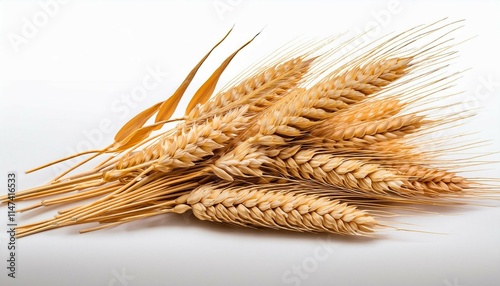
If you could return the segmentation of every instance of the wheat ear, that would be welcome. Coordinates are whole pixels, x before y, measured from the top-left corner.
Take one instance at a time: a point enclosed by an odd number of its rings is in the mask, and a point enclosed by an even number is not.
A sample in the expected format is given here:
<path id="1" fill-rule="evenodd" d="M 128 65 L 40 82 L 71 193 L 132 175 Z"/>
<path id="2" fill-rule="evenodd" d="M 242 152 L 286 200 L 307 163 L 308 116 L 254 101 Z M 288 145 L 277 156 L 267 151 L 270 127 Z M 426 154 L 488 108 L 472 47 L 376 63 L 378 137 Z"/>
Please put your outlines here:
<path id="1" fill-rule="evenodd" d="M 244 226 L 263 227 L 296 231 L 319 232 L 328 232 L 337 234 L 360 235 L 369 235 L 377 225 L 374 218 L 365 212 L 340 201 L 317 196 L 272 190 L 277 187 L 270 185 L 254 185 L 231 187 L 227 187 L 223 185 L 212 184 L 199 187 L 189 194 L 181 197 L 175 201 L 180 205 L 186 205 L 177 207 L 184 211 L 189 207 L 198 219 L 216 222 L 222 222 Z"/>
<path id="2" fill-rule="evenodd" d="M 378 98 L 370 101 L 365 101 L 356 105 L 355 107 L 342 110 L 336 113 L 322 124 L 317 127 L 320 128 L 325 128 L 328 126 L 335 126 L 342 123 L 356 123 L 388 118 L 397 114 L 401 111 L 405 104 L 395 98 L 386 98 L 380 99 Z M 313 133 L 315 130 L 312 130 Z"/>
<path id="3" fill-rule="evenodd" d="M 144 168 L 153 165 L 155 169 L 164 172 L 169 172 L 174 169 L 193 166 L 198 161 L 207 156 L 213 155 L 215 150 L 224 147 L 222 146 L 237 135 L 245 126 L 249 118 L 245 115 L 248 109 L 248 105 L 245 105 L 219 116 L 217 115 L 206 120 L 200 125 L 190 125 L 183 123 L 178 127 L 175 134 L 167 134 L 159 139 L 154 145 L 150 146 L 144 150 L 122 158 L 116 165 L 116 169 L 105 172 L 107 181 L 114 180 L 128 173 L 132 169 L 139 167 Z"/>
<path id="4" fill-rule="evenodd" d="M 188 118 L 191 120 L 222 113 L 233 108 L 236 108 L 242 105 L 250 105 L 249 111 L 253 112 L 257 112 L 271 105 L 275 101 L 299 84 L 309 69 L 314 59 L 310 59 L 306 60 L 302 57 L 297 57 L 270 67 L 248 78 L 227 90 L 216 94 L 213 98 L 202 105 L 198 105 L 188 114 Z"/>
<path id="5" fill-rule="evenodd" d="M 470 183 L 466 179 L 451 172 L 430 167 L 426 167 L 421 165 L 407 164 L 403 164 L 398 166 L 397 170 L 406 176 L 410 176 L 410 179 L 405 183 L 405 187 L 424 192 L 425 195 L 430 196 L 447 196 L 455 194 L 459 196 L 471 188 Z"/>
<path id="6" fill-rule="evenodd" d="M 250 147 L 245 143 L 240 145 L 232 152 L 224 155 L 208 167 L 216 175 L 224 180 L 233 181 L 234 177 L 249 176 L 261 176 L 264 170 L 273 170 L 282 176 L 304 180 L 310 180 L 357 192 L 374 195 L 400 194 L 405 192 L 401 187 L 404 181 L 404 177 L 389 169 L 384 169 L 378 164 L 371 163 L 356 159 L 341 157 L 319 148 L 305 148 L 299 145 L 273 149 Z"/>
<path id="7" fill-rule="evenodd" d="M 395 116 L 384 119 L 358 123 L 341 123 L 335 126 L 323 126 L 319 128 L 315 128 L 313 132 L 311 132 L 314 136 L 318 136 L 336 141 L 342 141 L 349 140 L 361 142 L 366 144 L 371 144 L 377 142 L 384 141 L 404 136 L 411 133 L 419 128 L 423 123 L 424 116 L 421 116 L 413 114 L 407 114 L 409 115 Z"/>
<path id="8" fill-rule="evenodd" d="M 379 91 L 384 87 L 394 82 L 408 73 L 410 68 L 410 64 L 413 58 L 411 57 L 400 58 L 400 57 L 381 59 L 373 61 L 363 65 L 351 67 L 346 71 L 335 72 L 328 78 L 316 84 L 307 91 L 309 97 L 329 98 L 340 101 L 344 103 L 337 106 L 336 109 L 345 108 L 351 104 L 359 102 L 365 99 L 369 96 Z"/>

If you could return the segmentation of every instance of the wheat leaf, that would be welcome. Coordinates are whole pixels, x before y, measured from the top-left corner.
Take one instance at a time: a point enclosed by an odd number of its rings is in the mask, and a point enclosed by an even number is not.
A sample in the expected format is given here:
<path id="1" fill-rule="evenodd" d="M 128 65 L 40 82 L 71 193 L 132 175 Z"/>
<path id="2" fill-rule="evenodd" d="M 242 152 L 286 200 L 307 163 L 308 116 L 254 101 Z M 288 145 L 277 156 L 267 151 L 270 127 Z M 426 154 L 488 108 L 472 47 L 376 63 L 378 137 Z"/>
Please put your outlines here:
<path id="1" fill-rule="evenodd" d="M 111 152 L 120 152 L 129 148 L 141 142 L 151 134 L 151 132 L 152 132 L 158 128 L 158 125 L 148 125 L 135 130 L 126 137 L 118 142 L 117 142 L 108 150 Z"/>
<path id="2" fill-rule="evenodd" d="M 171 117 L 184 93 L 194 77 L 198 70 L 214 49 L 224 41 L 233 29 L 232 27 L 227 34 L 209 51 L 191 71 L 179 87 L 171 97 L 161 105 L 155 120 L 156 122 L 161 121 L 167 120 Z"/>
<path id="3" fill-rule="evenodd" d="M 135 130 L 142 127 L 159 109 L 163 102 L 159 102 L 145 110 L 141 112 L 135 116 L 124 125 L 117 133 L 114 138 L 115 142 L 119 142 L 123 140 L 128 136 Z"/>
<path id="4" fill-rule="evenodd" d="M 187 115 L 198 103 L 202 104 L 206 102 L 212 95 L 218 81 L 223 72 L 235 56 L 240 51 L 254 40 L 260 33 L 259 33 L 253 37 L 253 38 L 238 49 L 225 60 L 210 77 L 198 90 L 194 95 L 188 105 L 185 114 Z"/>

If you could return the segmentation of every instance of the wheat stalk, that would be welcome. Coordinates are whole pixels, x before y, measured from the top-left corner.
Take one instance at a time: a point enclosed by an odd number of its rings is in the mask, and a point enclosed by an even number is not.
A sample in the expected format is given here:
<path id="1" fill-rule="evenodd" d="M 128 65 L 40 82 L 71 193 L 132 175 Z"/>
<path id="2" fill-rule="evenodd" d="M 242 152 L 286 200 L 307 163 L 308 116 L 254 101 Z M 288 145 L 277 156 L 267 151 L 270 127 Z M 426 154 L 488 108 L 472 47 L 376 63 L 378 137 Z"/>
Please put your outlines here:
<path id="1" fill-rule="evenodd" d="M 246 73 L 239 83 L 212 96 L 219 77 L 238 52 L 253 40 L 246 43 L 228 57 L 194 94 L 182 119 L 169 119 L 198 69 L 214 48 L 199 62 L 171 97 L 139 113 L 121 128 L 110 147 L 74 155 L 95 154 L 84 162 L 106 153 L 113 154 L 91 170 L 63 177 L 82 163 L 70 169 L 47 184 L 19 192 L 15 200 L 43 199 L 40 203 L 20 209 L 25 211 L 46 206 L 63 205 L 93 198 L 91 202 L 60 211 L 54 218 L 18 227 L 16 236 L 20 237 L 65 226 L 92 223 L 101 224 L 81 232 L 97 230 L 148 217 L 170 213 L 181 213 L 191 210 L 198 219 L 246 226 L 353 235 L 369 235 L 380 225 L 373 216 L 382 214 L 393 205 L 454 205 L 461 200 L 498 192 L 496 185 L 480 184 L 480 180 L 467 179 L 449 170 L 483 163 L 465 160 L 449 161 L 438 158 L 444 153 L 471 149 L 471 144 L 446 146 L 441 150 L 427 150 L 425 136 L 446 127 L 460 116 L 441 116 L 440 112 L 454 104 L 432 108 L 428 106 L 440 99 L 454 96 L 449 90 L 458 75 L 446 73 L 446 68 L 454 53 L 447 39 L 455 24 L 435 24 L 419 27 L 337 56 L 340 51 L 352 43 L 353 38 L 332 48 L 330 40 L 299 48 L 253 73 Z M 179 121 L 175 128 L 151 134 L 170 121 Z M 145 124 L 155 113 L 157 118 L 149 125 Z M 0 201 L 6 204 L 8 196 L 1 196 Z M 402 210 L 412 210 L 412 206 L 398 207 Z M 444 139 L 432 141 L 445 143 Z"/>

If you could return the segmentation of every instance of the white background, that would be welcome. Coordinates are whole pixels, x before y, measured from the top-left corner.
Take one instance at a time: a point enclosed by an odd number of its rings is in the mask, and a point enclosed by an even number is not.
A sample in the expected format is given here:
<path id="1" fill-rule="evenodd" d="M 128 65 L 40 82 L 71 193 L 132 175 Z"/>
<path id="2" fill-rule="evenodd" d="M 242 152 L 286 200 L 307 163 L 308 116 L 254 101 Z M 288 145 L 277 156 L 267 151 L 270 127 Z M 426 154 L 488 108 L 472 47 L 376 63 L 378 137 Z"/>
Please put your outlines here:
<path id="1" fill-rule="evenodd" d="M 105 147 L 123 123 L 134 114 L 171 94 L 196 62 L 235 24 L 234 32 L 204 65 L 192 86 L 197 87 L 228 54 L 263 28 L 263 33 L 234 59 L 221 80 L 222 85 L 250 65 L 296 37 L 328 36 L 346 31 L 363 32 L 369 24 L 377 24 L 376 37 L 448 17 L 452 20 L 465 19 L 465 27 L 455 34 L 458 41 L 477 36 L 456 48 L 461 55 L 456 61 L 457 68 L 470 68 L 459 81 L 459 89 L 468 91 L 462 97 L 473 102 L 471 108 L 481 108 L 479 116 L 471 120 L 464 130 L 477 132 L 478 138 L 492 140 L 481 152 L 499 151 L 500 142 L 500 73 L 498 69 L 500 45 L 500 1 L 225 1 L 58 1 L 0 1 L 0 179 L 4 183 L 8 171 L 17 170 L 20 190 L 41 184 L 55 175 L 59 169 L 51 168 L 25 176 L 22 171 L 70 154 L 89 143 L 89 134 L 93 135 L 93 147 Z M 8 278 L 5 266 L 7 257 L 5 225 L 8 209 L 0 206 L 0 285 L 366 285 L 499 285 L 500 274 L 500 208 L 496 207 L 473 208 L 457 212 L 406 219 L 429 231 L 442 232 L 447 235 L 395 232 L 387 232 L 387 238 L 375 240 L 357 239 L 235 228 L 197 221 L 194 217 L 170 215 L 154 218 L 107 230 L 81 235 L 72 227 L 31 236 L 18 241 L 18 271 L 16 279 Z M 127 100 L 152 69 L 161 71 L 157 83 L 142 96 Z M 485 165 L 477 176 L 499 177 L 499 165 Z M 34 220 L 34 214 L 18 215 L 20 221 Z M 481 87 L 484 81 L 494 82 L 489 88 Z M 486 159 L 500 160 L 497 153 Z M 36 28 L 27 30 L 28 21 Z M 41 217 L 53 214 L 54 209 Z"/>

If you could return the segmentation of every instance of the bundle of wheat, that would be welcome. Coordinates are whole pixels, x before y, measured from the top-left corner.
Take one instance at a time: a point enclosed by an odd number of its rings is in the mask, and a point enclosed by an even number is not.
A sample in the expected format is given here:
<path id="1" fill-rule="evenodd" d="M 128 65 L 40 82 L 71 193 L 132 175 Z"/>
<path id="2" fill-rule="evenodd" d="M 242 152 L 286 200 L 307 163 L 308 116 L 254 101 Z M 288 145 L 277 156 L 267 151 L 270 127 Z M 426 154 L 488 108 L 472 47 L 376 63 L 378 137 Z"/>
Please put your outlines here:
<path id="1" fill-rule="evenodd" d="M 285 50 L 272 58 L 272 63 L 240 76 L 240 83 L 213 94 L 220 76 L 238 52 L 250 43 L 253 39 L 229 56 L 192 97 L 183 118 L 169 120 L 191 81 L 205 60 L 227 35 L 200 61 L 170 98 L 143 111 L 127 122 L 115 137 L 115 142 L 102 150 L 94 150 L 70 156 L 93 155 L 44 185 L 16 193 L 15 201 L 44 199 L 39 203 L 19 211 L 25 211 L 44 206 L 71 203 L 97 197 L 93 202 L 61 211 L 52 219 L 18 227 L 15 234 L 20 237 L 59 227 L 96 222 L 102 225 L 81 231 L 92 231 L 160 214 L 192 212 L 198 219 L 246 226 L 355 235 L 371 235 L 374 230 L 387 226 L 379 222 L 388 208 L 405 209 L 405 205 L 437 205 L 447 206 L 464 203 L 471 199 L 488 197 L 498 191 L 498 187 L 489 185 L 480 180 L 467 179 L 449 170 L 475 163 L 469 158 L 446 160 L 441 155 L 460 148 L 455 146 L 438 150 L 426 150 L 425 141 L 434 130 L 451 125 L 469 114 L 439 115 L 448 105 L 435 106 L 437 100 L 455 95 L 450 89 L 460 72 L 450 73 L 447 67 L 455 54 L 450 34 L 460 26 L 460 22 L 448 23 L 439 21 L 430 25 L 418 27 L 345 52 L 355 39 L 342 40 L 337 37 Z M 112 155 L 86 172 L 70 175 L 71 171 L 97 157 L 105 154 Z M 165 123 L 178 122 L 174 128 L 161 130 Z M 69 158 L 65 158 L 30 171 L 34 171 Z M 0 201 L 7 202 L 7 196 L 2 196 Z M 155 115 L 154 123 L 146 124 Z"/>

